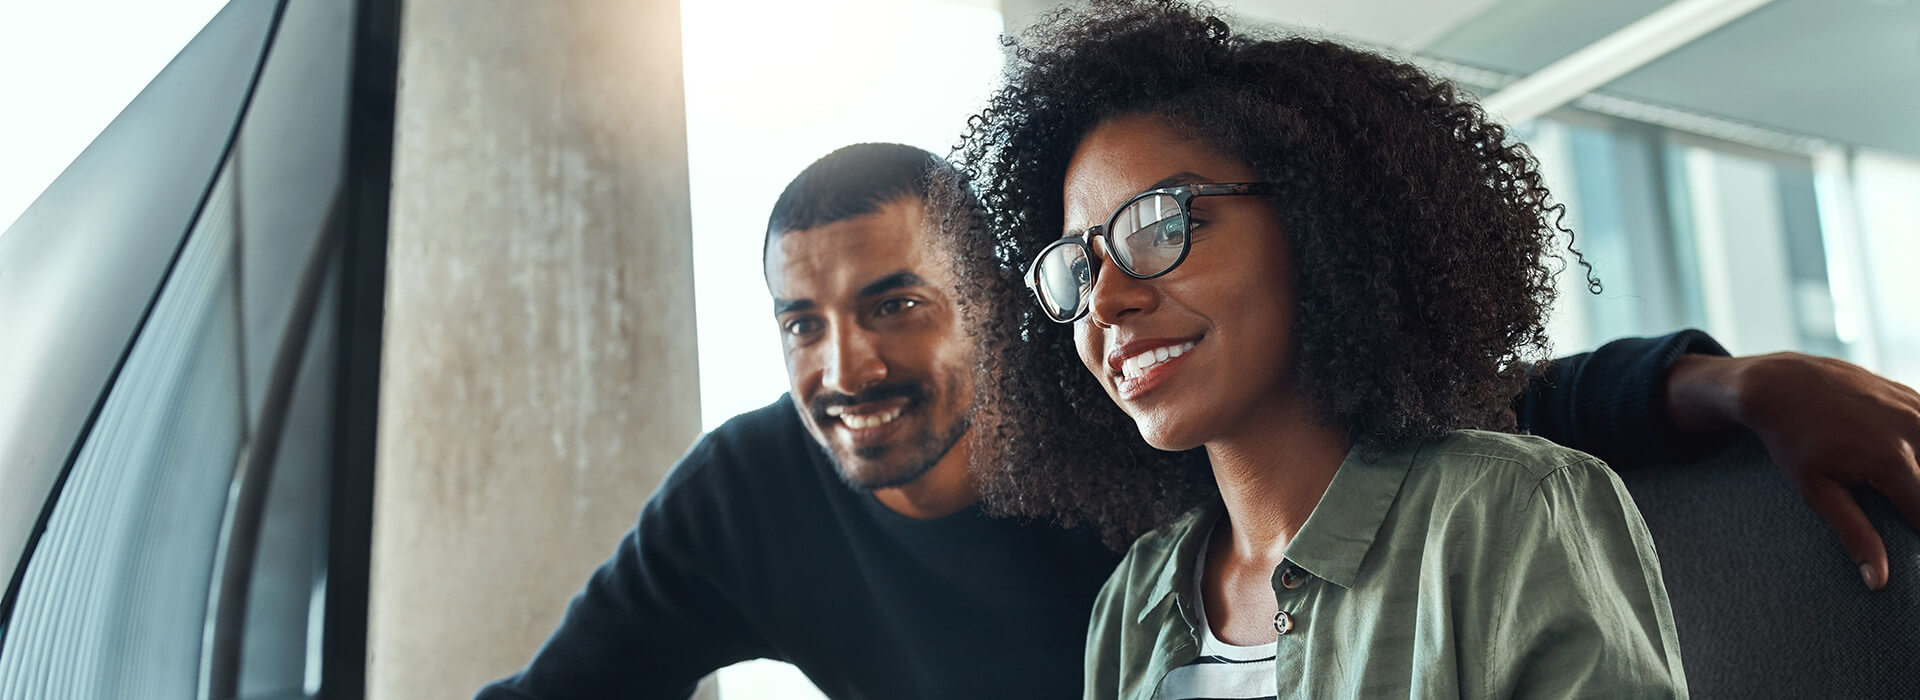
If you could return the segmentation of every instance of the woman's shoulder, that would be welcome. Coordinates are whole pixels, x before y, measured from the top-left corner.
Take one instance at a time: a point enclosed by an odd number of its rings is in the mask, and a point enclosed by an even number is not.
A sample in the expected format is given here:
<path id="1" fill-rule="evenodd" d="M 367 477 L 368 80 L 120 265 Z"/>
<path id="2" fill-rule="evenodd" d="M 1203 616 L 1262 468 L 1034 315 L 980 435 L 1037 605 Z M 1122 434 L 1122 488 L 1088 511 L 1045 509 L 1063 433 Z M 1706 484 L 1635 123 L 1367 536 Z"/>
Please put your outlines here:
<path id="1" fill-rule="evenodd" d="M 1462 645 L 1483 650 L 1485 672 L 1474 695 L 1552 694 L 1601 697 L 1684 697 L 1685 680 L 1653 540 L 1623 484 L 1601 460 L 1536 437 L 1460 430 L 1440 440 L 1421 445 L 1397 505 L 1401 516 L 1386 532 L 1391 544 L 1375 556 L 1374 579 L 1383 585 L 1442 586 L 1440 596 L 1425 588 L 1419 598 L 1447 601 L 1456 607 L 1445 619 L 1464 620 Z"/>
<path id="2" fill-rule="evenodd" d="M 1533 436 L 1460 429 L 1419 448 L 1409 472 L 1402 496 L 1413 495 L 1415 502 L 1426 501 L 1436 510 L 1458 513 L 1475 512 L 1491 516 L 1512 515 L 1527 511 L 1552 511 L 1556 503 L 1571 501 L 1603 502 L 1631 508 L 1631 502 L 1617 476 L 1597 457 Z"/>
<path id="3" fill-rule="evenodd" d="M 1421 448 L 1416 455 L 1413 469 L 1417 470 L 1466 464 L 1502 471 L 1503 475 L 1516 479 L 1538 479 L 1564 469 L 1592 466 L 1605 469 L 1604 464 L 1596 457 L 1537 436 L 1466 429 L 1455 431 Z"/>

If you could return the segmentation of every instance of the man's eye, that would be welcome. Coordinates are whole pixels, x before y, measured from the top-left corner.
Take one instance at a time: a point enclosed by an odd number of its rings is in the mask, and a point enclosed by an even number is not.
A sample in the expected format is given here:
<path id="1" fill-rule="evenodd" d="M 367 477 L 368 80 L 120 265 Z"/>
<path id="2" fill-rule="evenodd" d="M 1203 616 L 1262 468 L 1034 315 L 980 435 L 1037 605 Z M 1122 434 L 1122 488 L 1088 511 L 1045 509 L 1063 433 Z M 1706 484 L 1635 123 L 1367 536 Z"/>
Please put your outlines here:
<path id="1" fill-rule="evenodd" d="M 819 320 L 812 318 L 799 318 L 787 322 L 783 325 L 783 329 L 788 335 L 797 336 L 807 335 L 818 329 L 819 325 Z"/>
<path id="2" fill-rule="evenodd" d="M 885 316 L 902 312 L 919 304 L 917 301 L 905 298 L 893 298 L 882 301 L 876 308 L 876 315 Z"/>

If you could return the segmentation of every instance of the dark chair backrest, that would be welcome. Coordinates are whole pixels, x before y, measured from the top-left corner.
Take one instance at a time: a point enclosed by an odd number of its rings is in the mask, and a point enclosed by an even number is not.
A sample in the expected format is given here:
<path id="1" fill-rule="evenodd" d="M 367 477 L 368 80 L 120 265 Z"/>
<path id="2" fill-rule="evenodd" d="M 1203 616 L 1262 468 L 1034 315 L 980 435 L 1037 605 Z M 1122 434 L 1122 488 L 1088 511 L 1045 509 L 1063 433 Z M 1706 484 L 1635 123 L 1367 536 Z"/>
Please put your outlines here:
<path id="1" fill-rule="evenodd" d="M 1883 591 L 1869 591 L 1828 526 L 1807 507 L 1755 439 L 1749 438 L 1694 463 L 1645 466 L 1622 474 L 1652 532 L 1673 606 L 1686 675 L 1695 698 L 1920 698 L 1920 536 L 1879 493 L 1857 493 L 1864 508 L 1885 541 L 1890 557 L 1890 583 Z"/>

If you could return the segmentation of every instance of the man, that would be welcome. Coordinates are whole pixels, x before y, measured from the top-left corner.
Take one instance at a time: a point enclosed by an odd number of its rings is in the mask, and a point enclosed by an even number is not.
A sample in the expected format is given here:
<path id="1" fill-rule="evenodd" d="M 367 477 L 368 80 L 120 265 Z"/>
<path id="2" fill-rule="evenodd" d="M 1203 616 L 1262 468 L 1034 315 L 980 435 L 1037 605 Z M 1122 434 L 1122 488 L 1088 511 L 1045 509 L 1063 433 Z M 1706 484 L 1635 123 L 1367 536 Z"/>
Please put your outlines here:
<path id="1" fill-rule="evenodd" d="M 927 172 L 947 166 L 929 154 L 903 145 L 863 144 L 838 150 L 805 169 L 780 196 L 770 221 L 762 260 L 787 361 L 792 393 L 772 405 L 733 419 L 695 443 L 643 508 L 638 523 L 572 602 L 560 626 L 523 672 L 480 691 L 483 698 L 684 697 L 710 671 L 749 658 L 774 658 L 796 663 L 827 695 L 838 698 L 1060 698 L 1080 695 L 1082 651 L 1092 599 L 1120 557 L 1088 533 L 987 516 L 968 473 L 974 361 L 952 275 L 926 233 Z M 1872 588 L 1885 584 L 1885 553 L 1844 487 L 1869 480 L 1920 520 L 1920 487 L 1908 442 L 1876 440 L 1892 451 L 1852 465 L 1819 461 L 1840 446 L 1857 450 L 1858 437 L 1920 434 L 1920 397 L 1851 365 L 1801 356 L 1729 358 L 1705 335 L 1687 331 L 1657 340 L 1618 340 L 1591 354 L 1562 360 L 1516 404 L 1524 428 L 1624 465 L 1710 445 L 1717 429 L 1740 424 L 1755 430 L 1841 536 Z M 1895 464 L 1898 444 L 1908 444 L 1905 463 Z"/>

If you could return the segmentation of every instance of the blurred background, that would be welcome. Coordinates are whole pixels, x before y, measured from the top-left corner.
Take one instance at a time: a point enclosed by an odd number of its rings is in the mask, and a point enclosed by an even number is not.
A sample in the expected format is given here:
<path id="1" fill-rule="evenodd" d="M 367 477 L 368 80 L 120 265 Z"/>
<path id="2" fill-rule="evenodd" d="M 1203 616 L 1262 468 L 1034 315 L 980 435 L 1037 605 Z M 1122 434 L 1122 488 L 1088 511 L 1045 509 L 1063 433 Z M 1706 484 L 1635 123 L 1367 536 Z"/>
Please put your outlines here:
<path id="1" fill-rule="evenodd" d="M 1903 300 L 1920 300 L 1920 282 L 1903 270 L 1920 245 L 1920 5 L 1904 0 L 1811 0 L 1689 4 L 1647 0 L 1592 3 L 1573 0 L 1364 1 L 1243 0 L 1222 6 L 1251 24 L 1348 40 L 1413 60 L 1486 98 L 1540 73 L 1574 91 L 1503 108 L 1518 138 L 1531 145 L 1606 291 L 1588 295 L 1582 276 L 1570 273 L 1551 330 L 1558 353 L 1580 352 L 1622 335 L 1656 335 L 1687 327 L 1704 328 L 1739 355 L 1794 350 L 1846 358 L 1910 384 L 1920 381 L 1920 319 Z M 898 140 L 944 154 L 1001 66 L 996 37 L 1024 26 L 1056 3 L 1022 0 L 845 2 L 771 3 L 752 12 L 766 22 L 732 23 L 737 3 L 688 3 L 683 9 L 704 428 L 762 403 L 785 386 L 774 333 L 768 325 L 733 322 L 731 314 L 764 306 L 759 270 L 719 251 L 751 248 L 780 187 L 806 163 L 837 146 L 860 140 Z M 760 62 L 742 46 L 779 47 L 780 61 Z M 781 119 L 766 119 L 762 107 L 780 104 Z"/>
<path id="2" fill-rule="evenodd" d="M 1408 58 L 1476 93 L 1532 147 L 1606 291 L 1588 295 L 1578 268 L 1561 276 L 1564 291 L 1550 326 L 1557 353 L 1580 352 L 1615 337 L 1703 327 L 1738 355 L 1792 350 L 1844 358 L 1909 385 L 1920 378 L 1920 78 L 1920 0 L 1455 0 L 1242 0 L 1221 5 L 1245 24 L 1338 38 Z M 503 19 L 471 6 L 423 0 L 402 5 L 388 356 L 411 309 L 445 309 L 443 301 L 407 303 L 409 290 L 515 268 L 434 269 L 413 284 L 407 264 L 502 241 L 443 231 L 410 250 L 402 236 L 459 218 L 445 207 L 517 212 L 518 221 L 592 214 L 555 230 L 630 231 L 652 197 L 685 196 L 667 207 L 690 222 L 690 246 L 662 254 L 673 275 L 649 275 L 646 289 L 690 310 L 689 322 L 647 338 L 689 348 L 679 399 L 578 433 L 566 415 L 598 416 L 630 395 L 617 392 L 547 415 L 526 441 L 556 446 L 527 452 L 585 474 L 596 459 L 644 459 L 653 476 L 698 432 L 772 400 L 788 387 L 757 257 L 767 213 L 786 180 L 818 156 L 854 141 L 897 141 L 945 154 L 1001 70 L 1000 40 L 1057 4 L 1038 0 L 716 0 L 647 6 L 614 2 L 480 3 Z M 5 5 L 0 20 L 0 224 L 16 220 L 228 3 L 216 0 L 78 0 Z M 652 481 L 600 503 L 568 499 L 564 507 L 599 515 L 566 525 L 578 552 L 556 559 L 547 583 L 506 586 L 523 609 L 491 644 L 449 654 L 451 660 L 377 687 L 404 698 L 409 688 L 468 688 L 514 670 L 552 626 L 563 602 L 628 524 Z M 560 174 L 546 180 L 491 181 L 487 197 L 432 204 L 436 190 L 408 190 L 462 161 L 453 154 L 488 104 L 519 115 L 566 107 L 592 115 L 584 124 L 549 115 L 521 120 L 519 129 L 582 129 L 587 136 L 520 137 L 561 155 L 517 162 Z M 385 368 L 382 433 L 421 427 L 395 391 L 424 403 L 472 389 L 489 364 L 523 361 L 524 346 L 488 355 L 454 380 L 410 363 Z M 685 189 L 645 190 L 631 209 L 562 202 L 597 172 L 617 179 L 634 166 L 594 161 L 596 152 L 681 160 Z M 804 677 L 779 663 L 754 661 L 719 673 L 719 697 L 810 697 Z M 381 647 L 381 555 L 431 545 L 412 539 L 386 546 L 375 533 L 374 656 L 418 654 L 432 639 Z M 556 311 L 528 302 L 529 341 L 592 326 L 593 318 L 569 319 L 565 296 Z M 655 426 L 665 404 L 682 413 L 643 458 L 621 451 L 623 425 Z M 583 33 L 585 50 L 513 34 L 522 14 Z M 379 509 L 424 509 L 433 500 L 382 474 Z M 430 465 L 453 457 L 383 441 L 381 464 Z M 674 114 L 642 144 L 620 143 L 621 119 Z M 656 42 L 664 54 L 622 48 L 621 32 Z M 553 280 L 513 278 L 504 283 L 535 297 Z M 514 263 L 543 260 L 547 252 L 516 249 L 495 253 Z M 489 37 L 479 49 L 449 48 L 464 31 Z M 649 363 L 644 348 L 593 362 Z M 462 95 L 510 88 L 499 104 Z M 505 571 L 515 549 L 484 551 Z M 481 423 L 511 431 L 511 410 Z M 497 391 L 488 405 L 509 405 L 524 395 Z M 576 363 L 559 376 L 577 379 L 597 365 Z M 467 493 L 442 479 L 418 488 Z M 471 428 L 433 423 L 448 434 Z M 608 198 L 635 200 L 617 186 Z"/>

